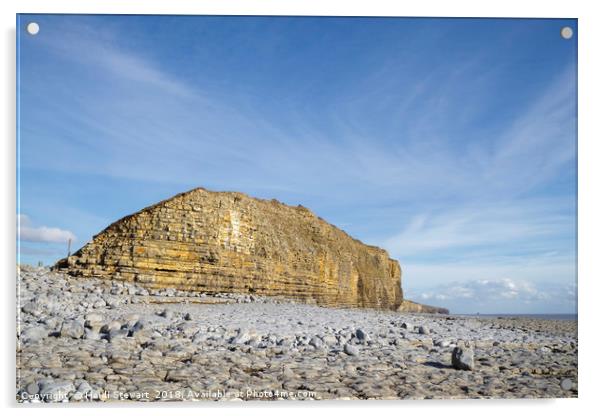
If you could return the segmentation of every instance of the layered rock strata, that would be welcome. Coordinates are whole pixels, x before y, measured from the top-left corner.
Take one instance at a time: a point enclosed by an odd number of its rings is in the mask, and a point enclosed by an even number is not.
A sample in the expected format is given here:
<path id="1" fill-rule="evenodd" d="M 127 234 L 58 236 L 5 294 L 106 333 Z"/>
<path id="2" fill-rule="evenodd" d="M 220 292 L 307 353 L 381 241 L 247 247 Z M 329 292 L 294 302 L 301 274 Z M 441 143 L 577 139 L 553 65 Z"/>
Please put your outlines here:
<path id="1" fill-rule="evenodd" d="M 302 206 L 292 207 L 273 200 L 263 200 L 232 192 L 212 192 L 198 188 L 178 195 L 123 218 L 109 226 L 73 255 L 58 262 L 55 268 L 64 270 L 74 276 L 108 278 L 141 283 L 151 287 L 167 287 L 211 293 L 224 292 L 282 296 L 324 306 L 361 307 L 396 310 L 402 305 L 401 270 L 398 262 L 390 258 L 385 250 L 364 244 L 320 218 Z"/>

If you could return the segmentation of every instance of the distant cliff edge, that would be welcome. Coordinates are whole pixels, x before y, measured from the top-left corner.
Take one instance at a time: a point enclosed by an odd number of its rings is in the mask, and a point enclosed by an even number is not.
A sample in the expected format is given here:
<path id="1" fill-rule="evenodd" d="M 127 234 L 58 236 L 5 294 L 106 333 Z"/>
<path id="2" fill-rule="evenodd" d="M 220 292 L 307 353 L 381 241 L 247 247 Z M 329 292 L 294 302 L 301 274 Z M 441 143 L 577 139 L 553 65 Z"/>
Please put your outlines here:
<path id="1" fill-rule="evenodd" d="M 403 299 L 402 304 L 398 307 L 397 311 L 401 312 L 418 313 L 444 314 L 449 314 L 449 310 L 445 308 L 427 305 L 421 304 L 409 300 Z"/>

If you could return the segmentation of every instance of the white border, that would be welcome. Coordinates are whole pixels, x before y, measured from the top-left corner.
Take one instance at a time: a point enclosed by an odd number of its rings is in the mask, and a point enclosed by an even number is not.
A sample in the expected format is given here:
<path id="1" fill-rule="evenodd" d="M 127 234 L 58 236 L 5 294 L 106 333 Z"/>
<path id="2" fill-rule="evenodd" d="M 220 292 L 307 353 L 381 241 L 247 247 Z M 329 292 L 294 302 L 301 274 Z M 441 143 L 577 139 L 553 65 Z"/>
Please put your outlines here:
<path id="1" fill-rule="evenodd" d="M 273 413 L 302 414 L 318 412 L 331 413 L 337 409 L 349 414 L 371 411 L 447 413 L 467 415 L 487 413 L 493 415 L 524 411 L 552 414 L 575 414 L 597 407 L 598 388 L 600 377 L 600 301 L 602 272 L 599 261 L 602 206 L 600 192 L 601 184 L 600 107 L 599 100 L 602 96 L 599 77 L 602 72 L 599 42 L 602 37 L 602 23 L 593 1 L 540 1 L 510 0 L 493 2 L 461 0 L 435 1 L 331 0 L 309 1 L 265 0 L 209 1 L 173 0 L 118 1 L 34 0 L 0 1 L 2 26 L 2 98 L 0 102 L 4 135 L 1 152 L 2 161 L 1 176 L 3 202 L 1 256 L 4 305 L 3 367 L 0 391 L 5 406 L 13 407 L 10 413 L 35 410 L 25 407 L 14 408 L 15 340 L 15 205 L 15 13 L 191 14 L 312 15 L 494 17 L 564 17 L 579 19 L 579 342 L 579 399 L 528 401 L 523 400 L 465 401 L 361 402 L 308 403 L 302 406 L 276 402 L 267 407 L 258 403 L 246 404 L 242 407 L 225 406 L 187 407 L 177 411 L 201 414 L 207 411 L 219 413 Z M 38 410 L 48 413 L 80 412 L 92 413 L 110 409 L 102 408 L 87 409 L 46 406 Z M 173 404 L 158 406 L 135 406 L 136 411 L 148 414 L 163 414 L 179 405 Z M 121 409 L 113 405 L 109 411 L 117 413 L 131 412 L 132 405 Z"/>

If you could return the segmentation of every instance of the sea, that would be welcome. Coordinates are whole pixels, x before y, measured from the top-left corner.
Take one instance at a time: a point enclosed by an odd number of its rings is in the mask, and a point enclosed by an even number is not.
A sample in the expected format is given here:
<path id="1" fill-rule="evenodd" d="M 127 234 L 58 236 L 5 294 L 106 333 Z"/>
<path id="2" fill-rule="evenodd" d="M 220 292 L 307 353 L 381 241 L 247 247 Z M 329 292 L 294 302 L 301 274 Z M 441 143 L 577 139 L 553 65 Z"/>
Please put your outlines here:
<path id="1" fill-rule="evenodd" d="M 498 318 L 496 317 L 510 318 L 514 317 L 519 318 L 542 319 L 543 320 L 565 320 L 578 321 L 578 314 L 453 314 L 459 316 L 479 317 L 488 318 Z"/>

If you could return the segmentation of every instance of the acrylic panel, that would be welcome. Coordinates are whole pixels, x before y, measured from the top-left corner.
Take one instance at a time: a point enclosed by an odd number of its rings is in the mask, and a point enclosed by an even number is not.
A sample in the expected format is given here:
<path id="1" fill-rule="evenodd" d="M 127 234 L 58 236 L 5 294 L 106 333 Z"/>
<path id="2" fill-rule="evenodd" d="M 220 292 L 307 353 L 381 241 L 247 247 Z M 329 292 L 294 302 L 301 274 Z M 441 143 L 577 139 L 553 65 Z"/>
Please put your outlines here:
<path id="1" fill-rule="evenodd" d="M 17 402 L 77 402 L 150 401 L 530 398 L 577 397 L 577 249 L 576 245 L 577 161 L 577 19 L 119 15 L 17 15 L 17 272 Z"/>

